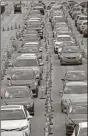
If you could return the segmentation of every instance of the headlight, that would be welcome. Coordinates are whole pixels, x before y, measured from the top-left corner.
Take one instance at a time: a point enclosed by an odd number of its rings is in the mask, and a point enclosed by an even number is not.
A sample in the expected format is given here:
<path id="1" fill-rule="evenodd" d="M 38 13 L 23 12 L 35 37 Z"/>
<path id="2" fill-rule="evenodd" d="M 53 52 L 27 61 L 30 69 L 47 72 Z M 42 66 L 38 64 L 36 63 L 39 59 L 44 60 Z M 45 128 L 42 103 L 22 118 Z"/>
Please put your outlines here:
<path id="1" fill-rule="evenodd" d="M 65 104 L 69 104 L 71 102 L 67 99 L 64 99 L 63 102 Z"/>
<path id="2" fill-rule="evenodd" d="M 21 127 L 20 130 L 24 130 L 28 128 L 28 125 Z"/>
<path id="3" fill-rule="evenodd" d="M 27 108 L 31 107 L 31 103 L 30 103 L 26 105 Z"/>
<path id="4" fill-rule="evenodd" d="M 77 57 L 82 58 L 82 55 L 81 54 Z"/>
<path id="5" fill-rule="evenodd" d="M 37 82 L 35 82 L 34 85 L 37 86 Z"/>

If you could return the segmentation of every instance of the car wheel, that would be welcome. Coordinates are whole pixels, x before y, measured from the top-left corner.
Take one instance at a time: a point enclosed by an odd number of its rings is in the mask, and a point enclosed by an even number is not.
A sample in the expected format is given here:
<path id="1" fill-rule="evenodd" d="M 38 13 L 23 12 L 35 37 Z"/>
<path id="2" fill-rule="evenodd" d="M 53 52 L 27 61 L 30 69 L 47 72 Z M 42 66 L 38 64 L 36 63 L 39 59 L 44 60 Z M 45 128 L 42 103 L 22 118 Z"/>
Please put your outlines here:
<path id="1" fill-rule="evenodd" d="M 38 88 L 36 88 L 36 99 L 38 96 Z"/>
<path id="2" fill-rule="evenodd" d="M 39 79 L 38 83 L 39 87 L 41 85 L 41 81 Z"/>

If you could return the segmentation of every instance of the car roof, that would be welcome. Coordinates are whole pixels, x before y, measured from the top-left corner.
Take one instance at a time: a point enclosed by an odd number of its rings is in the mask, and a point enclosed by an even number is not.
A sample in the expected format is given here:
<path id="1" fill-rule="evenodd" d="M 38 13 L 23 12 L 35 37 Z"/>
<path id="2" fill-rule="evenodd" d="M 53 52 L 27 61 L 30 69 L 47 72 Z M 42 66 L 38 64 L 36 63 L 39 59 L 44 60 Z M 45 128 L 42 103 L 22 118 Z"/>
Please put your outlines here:
<path id="1" fill-rule="evenodd" d="M 21 56 L 20 56 L 16 58 L 18 60 L 27 59 L 25 60 L 30 59 L 36 59 L 36 56 L 28 55 L 25 56 L 25 55 Z"/>
<path id="2" fill-rule="evenodd" d="M 27 56 L 31 56 L 36 57 L 36 54 L 34 53 L 27 53 L 29 54 L 25 53 L 27 54 L 22 54 L 20 55 L 26 57 Z"/>
<path id="3" fill-rule="evenodd" d="M 15 67 L 11 70 L 14 72 L 19 71 L 23 71 L 31 72 L 35 71 L 31 68 L 23 67 Z"/>
<path id="4" fill-rule="evenodd" d="M 24 44 L 38 44 L 40 42 L 36 41 L 38 42 L 27 42 Z"/>
<path id="5" fill-rule="evenodd" d="M 66 35 L 62 34 L 64 35 L 58 35 L 58 37 L 72 37 L 70 35 Z"/>
<path id="6" fill-rule="evenodd" d="M 19 88 L 22 89 L 20 88 L 25 89 L 29 87 L 27 86 L 11 86 L 6 88 L 10 89 L 10 88 L 12 89 L 17 88 L 15 89 Z"/>
<path id="7" fill-rule="evenodd" d="M 87 127 L 87 122 L 81 122 L 80 124 L 79 122 L 79 127 L 82 128 L 87 128 L 88 126 Z"/>
<path id="8" fill-rule="evenodd" d="M 73 82 L 68 82 L 67 81 L 66 86 L 85 86 L 83 85 L 87 86 L 87 82 L 80 81 L 76 82 L 75 81 Z"/>
<path id="9" fill-rule="evenodd" d="M 1 110 L 14 110 L 12 109 L 17 110 L 15 109 L 19 110 L 17 109 L 21 110 L 22 109 L 23 111 L 23 105 L 3 105 L 2 107 L 1 105 Z"/>

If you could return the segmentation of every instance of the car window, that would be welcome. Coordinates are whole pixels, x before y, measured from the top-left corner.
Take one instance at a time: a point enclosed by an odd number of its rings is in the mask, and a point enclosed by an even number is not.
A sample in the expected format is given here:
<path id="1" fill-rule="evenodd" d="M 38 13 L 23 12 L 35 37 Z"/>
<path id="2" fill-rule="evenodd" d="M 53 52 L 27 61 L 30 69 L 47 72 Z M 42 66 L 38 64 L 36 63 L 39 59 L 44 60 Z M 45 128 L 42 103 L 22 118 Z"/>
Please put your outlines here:
<path id="1" fill-rule="evenodd" d="M 38 48 L 36 47 L 29 47 L 31 46 L 22 48 L 22 52 L 25 53 L 32 52 L 37 53 L 38 52 Z"/>
<path id="2" fill-rule="evenodd" d="M 14 80 L 30 80 L 34 79 L 34 72 L 32 71 L 27 72 L 26 70 L 24 71 L 17 71 L 13 73 L 11 79 Z"/>
<path id="3" fill-rule="evenodd" d="M 65 79 L 70 80 L 78 80 L 76 81 L 82 80 L 86 80 L 87 78 L 86 79 L 86 74 L 83 72 L 79 72 L 77 73 L 67 73 L 65 77 Z"/>
<path id="4" fill-rule="evenodd" d="M 87 105 L 83 105 L 85 106 L 76 106 L 73 108 L 72 109 L 71 114 L 87 114 Z"/>
<path id="5" fill-rule="evenodd" d="M 30 95 L 29 92 L 24 90 L 23 88 L 23 91 L 21 87 L 21 89 L 17 88 L 19 89 L 10 90 L 12 89 L 7 90 L 4 95 L 5 98 L 11 98 L 9 99 L 14 98 L 27 98 L 28 97 L 29 99 Z"/>
<path id="6" fill-rule="evenodd" d="M 77 53 L 78 51 L 78 49 L 76 48 L 63 48 L 63 53 Z"/>
<path id="7" fill-rule="evenodd" d="M 71 38 L 69 37 L 57 37 L 57 41 L 61 42 L 64 41 L 71 41 Z"/>
<path id="8" fill-rule="evenodd" d="M 15 109 L 11 110 L 1 110 L 1 120 L 21 120 L 25 119 L 25 116 L 22 110 L 18 109 L 15 110 Z"/>
<path id="9" fill-rule="evenodd" d="M 17 60 L 15 64 L 13 65 L 16 67 L 21 67 L 34 66 L 38 66 L 38 64 L 36 60 L 37 59 L 23 59 L 21 60 Z"/>
<path id="10" fill-rule="evenodd" d="M 66 86 L 64 89 L 64 94 L 82 94 L 87 93 L 87 86 L 83 86 L 85 85 L 81 86 Z"/>

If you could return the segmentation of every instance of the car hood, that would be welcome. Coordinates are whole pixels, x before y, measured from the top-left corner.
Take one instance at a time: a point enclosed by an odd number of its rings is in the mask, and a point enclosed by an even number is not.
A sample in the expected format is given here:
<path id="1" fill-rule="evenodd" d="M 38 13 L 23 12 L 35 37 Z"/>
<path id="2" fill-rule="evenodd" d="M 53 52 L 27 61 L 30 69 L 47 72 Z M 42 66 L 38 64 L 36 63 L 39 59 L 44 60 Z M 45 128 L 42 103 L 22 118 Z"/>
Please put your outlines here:
<path id="1" fill-rule="evenodd" d="M 14 85 L 30 85 L 34 83 L 34 80 L 11 80 L 11 84 Z"/>
<path id="2" fill-rule="evenodd" d="M 69 99 L 75 101 L 79 100 L 78 99 L 82 100 L 83 99 L 87 99 L 87 94 L 63 94 L 62 100 L 63 99 Z"/>
<path id="3" fill-rule="evenodd" d="M 16 104 L 19 105 L 17 104 L 21 105 L 32 104 L 33 102 L 34 101 L 30 98 L 14 98 L 10 99 L 4 99 L 6 103 L 12 105 L 10 104 L 14 105 Z"/>
<path id="4" fill-rule="evenodd" d="M 14 129 L 23 127 L 27 125 L 27 121 L 25 120 L 8 120 L 4 121 L 5 120 L 1 121 L 1 129 Z"/>
<path id="5" fill-rule="evenodd" d="M 79 53 L 63 53 L 62 55 L 65 57 L 76 57 L 80 55 Z"/>
<path id="6" fill-rule="evenodd" d="M 75 122 L 73 123 L 79 123 L 85 121 L 87 121 L 87 114 L 72 114 L 68 116 Z"/>

